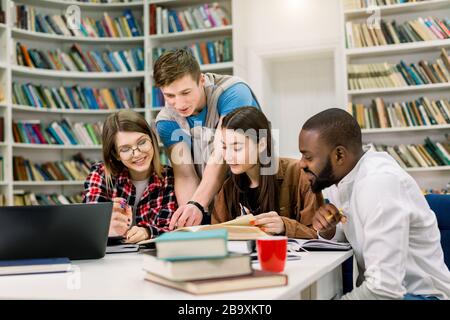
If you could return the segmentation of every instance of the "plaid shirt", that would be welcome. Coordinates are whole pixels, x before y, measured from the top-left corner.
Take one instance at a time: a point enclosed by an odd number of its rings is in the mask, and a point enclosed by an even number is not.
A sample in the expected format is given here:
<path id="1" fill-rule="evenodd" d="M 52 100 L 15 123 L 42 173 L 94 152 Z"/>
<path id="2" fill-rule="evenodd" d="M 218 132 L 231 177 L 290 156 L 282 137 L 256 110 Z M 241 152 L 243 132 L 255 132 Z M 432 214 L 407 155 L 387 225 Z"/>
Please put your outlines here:
<path id="1" fill-rule="evenodd" d="M 143 227 L 148 227 L 153 238 L 167 231 L 171 217 L 177 208 L 177 204 L 174 189 L 174 180 L 173 169 L 169 167 L 165 167 L 162 173 L 163 177 L 162 181 L 154 172 L 149 178 L 149 182 L 137 206 L 135 215 L 137 225 Z M 133 207 L 136 200 L 136 189 L 129 175 L 128 169 L 124 169 L 122 173 L 117 176 L 112 178 L 113 188 L 106 189 L 105 167 L 102 162 L 98 162 L 91 167 L 91 171 L 84 184 L 83 203 L 111 202 L 113 198 L 118 197 L 126 199 L 128 204 Z"/>

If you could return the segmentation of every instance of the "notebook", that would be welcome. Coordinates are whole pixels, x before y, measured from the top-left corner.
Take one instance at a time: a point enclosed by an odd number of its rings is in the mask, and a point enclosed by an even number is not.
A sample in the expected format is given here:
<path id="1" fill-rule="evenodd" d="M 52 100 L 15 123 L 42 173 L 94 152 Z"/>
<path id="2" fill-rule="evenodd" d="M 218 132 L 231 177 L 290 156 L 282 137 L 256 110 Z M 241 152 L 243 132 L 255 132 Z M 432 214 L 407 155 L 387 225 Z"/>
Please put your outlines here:
<path id="1" fill-rule="evenodd" d="M 351 249 L 351 245 L 347 242 L 339 242 L 330 240 L 322 239 L 309 239 L 311 240 L 288 238 L 288 251 L 296 252 L 303 251 L 302 249 L 309 251 L 346 251 Z"/>
<path id="2" fill-rule="evenodd" d="M 70 260 L 67 258 L 48 258 L 44 259 L 31 259 L 9 260 L 0 260 L 0 276 L 9 275 L 31 274 L 44 273 L 48 273 L 67 272 L 72 270 Z"/>

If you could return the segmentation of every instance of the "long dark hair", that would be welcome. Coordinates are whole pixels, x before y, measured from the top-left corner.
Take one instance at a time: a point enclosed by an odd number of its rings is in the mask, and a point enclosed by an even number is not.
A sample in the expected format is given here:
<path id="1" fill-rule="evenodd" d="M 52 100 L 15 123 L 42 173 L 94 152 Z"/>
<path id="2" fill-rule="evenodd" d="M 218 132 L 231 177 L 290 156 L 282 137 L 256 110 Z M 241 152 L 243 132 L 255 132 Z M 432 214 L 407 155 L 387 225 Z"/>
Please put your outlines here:
<path id="1" fill-rule="evenodd" d="M 261 168 L 270 167 L 273 161 L 278 161 L 273 152 L 273 144 L 270 123 L 262 111 L 255 107 L 244 107 L 233 110 L 222 119 L 221 129 L 241 130 L 248 137 L 258 144 L 261 138 L 266 138 L 267 144 L 266 150 L 258 155 L 258 163 Z M 275 173 L 270 175 L 265 174 L 260 175 L 258 200 L 259 207 L 256 214 L 272 211 L 279 211 L 279 201 L 278 186 Z M 232 186 L 230 193 L 226 195 L 229 209 L 233 218 L 240 214 L 240 208 L 239 203 L 245 199 L 250 184 L 250 180 L 246 173 L 236 175 L 232 173 L 231 178 Z M 261 161 L 262 156 L 266 156 L 269 161 Z"/>

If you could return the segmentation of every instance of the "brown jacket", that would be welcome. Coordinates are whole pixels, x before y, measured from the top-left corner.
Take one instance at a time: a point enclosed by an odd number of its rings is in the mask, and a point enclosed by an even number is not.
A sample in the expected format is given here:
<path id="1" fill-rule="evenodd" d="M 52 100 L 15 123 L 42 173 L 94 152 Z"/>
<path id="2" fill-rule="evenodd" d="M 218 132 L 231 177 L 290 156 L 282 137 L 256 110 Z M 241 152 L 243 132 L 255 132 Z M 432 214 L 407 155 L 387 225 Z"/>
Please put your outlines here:
<path id="1" fill-rule="evenodd" d="M 279 204 L 280 210 L 279 214 L 282 218 L 286 229 L 286 236 L 293 238 L 317 238 L 316 233 L 312 227 L 312 219 L 316 211 L 323 203 L 323 198 L 321 194 L 315 194 L 311 191 L 310 184 L 301 168 L 298 160 L 284 158 L 280 158 L 279 167 L 277 177 L 280 192 L 279 199 Z M 233 187 L 231 178 L 228 178 L 215 198 L 214 207 L 211 219 L 212 224 L 225 222 L 233 219 L 229 208 L 231 205 L 227 200 L 227 189 L 229 193 Z"/>

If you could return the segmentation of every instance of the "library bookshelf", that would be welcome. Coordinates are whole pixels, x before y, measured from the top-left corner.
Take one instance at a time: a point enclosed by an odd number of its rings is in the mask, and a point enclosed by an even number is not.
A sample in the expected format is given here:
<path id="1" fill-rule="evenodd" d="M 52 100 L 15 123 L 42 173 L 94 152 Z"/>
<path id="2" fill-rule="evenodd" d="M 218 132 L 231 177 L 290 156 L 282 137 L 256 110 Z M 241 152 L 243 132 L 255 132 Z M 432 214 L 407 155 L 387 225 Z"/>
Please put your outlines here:
<path id="1" fill-rule="evenodd" d="M 152 75 L 152 67 L 157 55 L 154 49 L 161 48 L 168 50 L 187 47 L 203 42 L 217 42 L 226 38 L 230 40 L 230 56 L 233 56 L 233 36 L 232 9 L 234 0 L 213 1 L 183 0 L 135 0 L 112 0 L 107 3 L 54 0 L 0 0 L 7 16 L 5 23 L 0 23 L 0 85 L 5 98 L 0 101 L 0 115 L 4 120 L 4 141 L 0 143 L 0 154 L 3 166 L 2 177 L 0 181 L 0 192 L 4 197 L 3 204 L 13 205 L 17 194 L 29 193 L 74 195 L 83 191 L 83 181 L 76 180 L 38 181 L 20 181 L 14 179 L 13 158 L 19 156 L 38 164 L 48 161 L 67 161 L 80 152 L 87 160 L 94 161 L 101 160 L 101 146 L 81 144 L 49 144 L 27 143 L 15 141 L 13 133 L 13 123 L 32 121 L 39 122 L 44 129 L 51 122 L 67 119 L 71 122 L 92 123 L 102 121 L 117 109 L 69 108 L 45 108 L 29 105 L 14 98 L 13 83 L 24 85 L 30 84 L 36 87 L 40 85 L 50 88 L 71 87 L 76 86 L 99 89 L 104 88 L 114 89 L 142 87 L 142 105 L 130 105 L 134 110 L 143 114 L 149 123 L 153 123 L 164 103 L 155 103 Z M 68 51 L 73 44 L 78 44 L 84 51 L 121 50 L 131 50 L 135 48 L 142 48 L 144 65 L 142 69 L 125 72 L 89 72 L 33 68 L 17 64 L 16 43 L 25 44 L 28 49 Z M 106 14 L 113 19 L 117 19 L 124 14 L 124 10 L 130 10 L 141 31 L 140 35 L 110 37 L 72 36 L 50 33 L 39 32 L 32 28 L 21 28 L 17 22 L 18 6 L 33 8 L 35 14 L 48 15 L 64 15 L 69 6 L 77 6 L 80 10 L 82 20 L 86 17 L 100 21 Z M 228 15 L 229 22 L 226 26 L 218 24 L 190 30 L 185 29 L 167 33 L 158 32 L 150 33 L 151 24 L 163 23 L 152 20 L 159 18 L 151 13 L 151 8 L 160 7 L 159 12 L 179 12 L 190 12 L 206 4 L 210 6 L 216 2 Z M 209 72 L 233 74 L 234 65 L 232 58 L 222 62 L 216 57 L 215 61 L 209 58 L 209 63 L 201 63 L 201 72 Z"/>
<path id="2" fill-rule="evenodd" d="M 391 106 L 396 103 L 410 102 L 425 97 L 431 101 L 442 99 L 450 102 L 450 82 L 434 83 L 394 87 L 380 87 L 350 88 L 349 71 L 349 65 L 387 63 L 394 65 L 403 60 L 408 65 L 412 63 L 417 64 L 420 60 L 433 61 L 440 57 L 441 49 L 448 51 L 450 47 L 450 38 L 421 41 L 384 44 L 376 39 L 370 46 L 367 42 L 363 46 L 355 44 L 351 37 L 357 37 L 353 24 L 369 26 L 375 17 L 387 22 L 396 21 L 396 25 L 404 25 L 409 21 L 427 17 L 435 17 L 439 19 L 444 19 L 450 17 L 450 0 L 428 0 L 387 5 L 372 5 L 368 7 L 360 6 L 364 1 L 343 0 L 341 8 L 341 22 L 343 38 L 342 46 L 344 61 L 345 91 L 346 104 L 352 113 L 352 106 L 359 104 L 364 106 L 365 112 L 371 107 L 377 108 L 373 103 L 374 99 L 379 98 L 383 99 L 385 106 Z M 405 145 L 423 145 L 425 138 L 429 137 L 433 142 L 449 143 L 450 123 L 438 123 L 440 124 L 409 126 L 394 126 L 379 128 L 374 128 L 373 124 L 362 128 L 363 142 L 378 145 L 392 146 Z M 450 166 L 446 165 L 408 167 L 404 168 L 418 183 L 423 190 L 448 188 L 450 184 Z M 364 32 L 360 31 L 359 37 L 364 37 Z"/>

